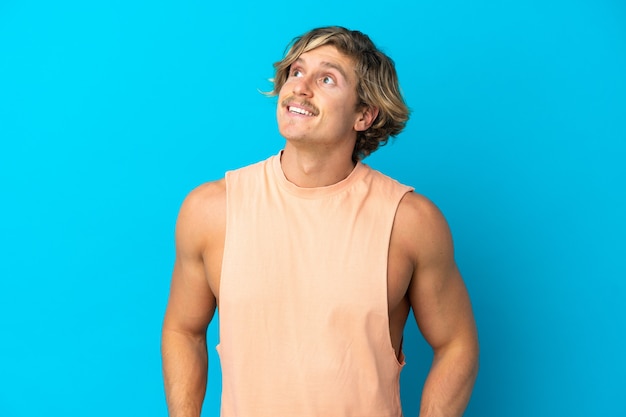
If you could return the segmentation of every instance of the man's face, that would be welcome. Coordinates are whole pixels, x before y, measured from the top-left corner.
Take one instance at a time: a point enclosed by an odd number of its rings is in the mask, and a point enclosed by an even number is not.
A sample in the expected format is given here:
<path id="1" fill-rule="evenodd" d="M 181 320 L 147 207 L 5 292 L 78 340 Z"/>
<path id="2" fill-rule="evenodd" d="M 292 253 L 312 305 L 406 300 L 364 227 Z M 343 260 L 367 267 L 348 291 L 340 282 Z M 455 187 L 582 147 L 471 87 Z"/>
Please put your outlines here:
<path id="1" fill-rule="evenodd" d="M 280 90 L 278 100 L 277 117 L 280 134 L 290 141 L 331 147 L 346 141 L 355 143 L 357 130 L 366 130 L 371 124 L 363 121 L 363 110 L 357 110 L 357 97 L 356 90 L 357 80 L 353 60 L 338 51 L 334 46 L 324 45 L 302 54 L 291 66 L 288 78 Z"/>

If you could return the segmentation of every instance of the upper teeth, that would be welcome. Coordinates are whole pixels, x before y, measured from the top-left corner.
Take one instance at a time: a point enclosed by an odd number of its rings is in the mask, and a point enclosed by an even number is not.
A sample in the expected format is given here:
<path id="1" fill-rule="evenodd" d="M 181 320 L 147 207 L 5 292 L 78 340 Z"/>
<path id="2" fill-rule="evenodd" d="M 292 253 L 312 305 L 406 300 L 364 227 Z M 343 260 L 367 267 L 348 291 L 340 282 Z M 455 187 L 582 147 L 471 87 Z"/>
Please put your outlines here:
<path id="1" fill-rule="evenodd" d="M 296 107 L 289 107 L 289 111 L 292 112 L 309 116 L 310 116 L 314 115 L 310 112 L 304 109 Z"/>

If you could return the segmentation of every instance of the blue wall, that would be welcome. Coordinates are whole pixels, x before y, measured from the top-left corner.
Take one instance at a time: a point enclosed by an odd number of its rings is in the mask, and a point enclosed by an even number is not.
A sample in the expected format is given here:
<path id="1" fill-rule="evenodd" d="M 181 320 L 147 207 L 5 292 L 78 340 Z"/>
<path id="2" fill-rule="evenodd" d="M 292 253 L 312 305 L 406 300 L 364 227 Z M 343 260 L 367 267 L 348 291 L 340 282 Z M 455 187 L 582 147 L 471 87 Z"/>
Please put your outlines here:
<path id="1" fill-rule="evenodd" d="M 339 24 L 364 31 L 395 59 L 406 98 L 414 114 L 402 136 L 365 161 L 428 195 L 445 213 L 454 232 L 458 260 L 473 299 L 482 343 L 481 371 L 466 416 L 624 416 L 626 310 L 621 302 L 626 296 L 626 220 L 626 3 L 616 0 L 526 1 L 354 1 L 306 4 L 281 1 L 254 6 L 259 2 L 104 1 L 3 1 L 0 5 L 0 391 L 0 416 L 166 416 L 160 370 L 159 335 L 173 259 L 173 229 L 178 207 L 188 191 L 200 183 L 221 177 L 225 170 L 239 167 L 276 153 L 283 143 L 276 131 L 273 102 L 256 91 L 268 89 L 273 67 L 290 38 L 318 25 Z M 406 416 L 417 416 L 421 383 L 429 365 L 430 352 L 412 323 L 406 334 L 408 363 L 403 373 L 403 399 Z M 219 370 L 217 355 L 211 347 L 210 387 L 204 416 L 218 416 Z M 216 322 L 209 328 L 210 345 L 217 343 Z"/>

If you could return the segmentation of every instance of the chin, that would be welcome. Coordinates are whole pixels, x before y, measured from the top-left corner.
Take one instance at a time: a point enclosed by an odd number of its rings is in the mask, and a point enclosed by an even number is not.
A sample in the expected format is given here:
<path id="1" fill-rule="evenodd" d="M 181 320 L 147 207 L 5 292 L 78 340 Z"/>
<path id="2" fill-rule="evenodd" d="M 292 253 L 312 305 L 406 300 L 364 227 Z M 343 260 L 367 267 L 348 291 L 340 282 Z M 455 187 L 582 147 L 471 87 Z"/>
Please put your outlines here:
<path id="1" fill-rule="evenodd" d="M 304 135 L 300 132 L 294 131 L 297 129 L 291 129 L 287 126 L 280 126 L 279 124 L 279 132 L 281 136 L 287 140 L 296 141 L 301 140 L 307 135 Z"/>

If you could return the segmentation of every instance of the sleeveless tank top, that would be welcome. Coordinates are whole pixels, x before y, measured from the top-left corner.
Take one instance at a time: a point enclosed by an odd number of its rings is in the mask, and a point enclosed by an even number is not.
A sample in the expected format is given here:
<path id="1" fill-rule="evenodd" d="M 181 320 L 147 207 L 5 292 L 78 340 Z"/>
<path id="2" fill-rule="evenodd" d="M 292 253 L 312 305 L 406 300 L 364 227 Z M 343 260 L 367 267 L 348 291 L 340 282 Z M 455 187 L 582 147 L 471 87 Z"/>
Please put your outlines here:
<path id="1" fill-rule="evenodd" d="M 399 392 L 399 376 L 404 363 L 403 354 L 398 360 L 390 338 L 387 293 L 387 264 L 390 236 L 397 207 L 403 195 L 411 189 L 361 163 L 341 182 L 321 188 L 301 188 L 288 181 L 282 171 L 279 154 L 264 161 L 226 174 L 227 210 L 226 233 L 219 298 L 219 353 L 222 370 L 221 417 L 400 417 L 402 413 Z"/>

